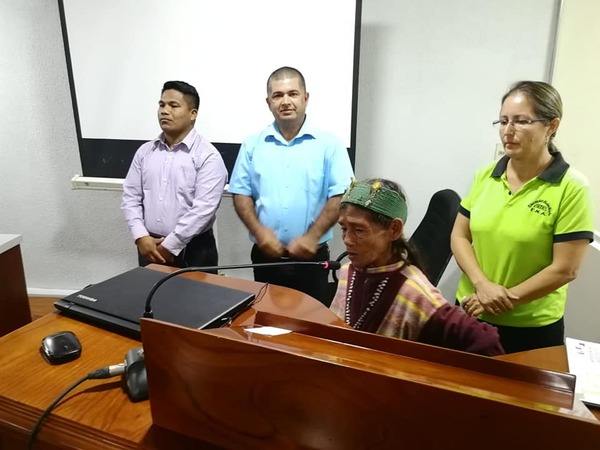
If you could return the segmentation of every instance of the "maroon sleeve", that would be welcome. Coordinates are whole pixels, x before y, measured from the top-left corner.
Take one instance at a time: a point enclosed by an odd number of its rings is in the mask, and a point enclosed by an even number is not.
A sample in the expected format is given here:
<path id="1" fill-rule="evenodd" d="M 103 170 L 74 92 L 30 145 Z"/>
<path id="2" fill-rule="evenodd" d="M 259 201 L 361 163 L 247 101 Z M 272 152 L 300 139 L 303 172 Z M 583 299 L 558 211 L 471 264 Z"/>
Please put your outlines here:
<path id="1" fill-rule="evenodd" d="M 478 321 L 476 318 L 469 316 L 460 308 L 448 304 L 441 307 L 429 320 L 422 329 L 418 339 L 419 342 L 488 356 L 493 356 L 505 353 L 500 341 L 497 329 L 489 324 Z"/>

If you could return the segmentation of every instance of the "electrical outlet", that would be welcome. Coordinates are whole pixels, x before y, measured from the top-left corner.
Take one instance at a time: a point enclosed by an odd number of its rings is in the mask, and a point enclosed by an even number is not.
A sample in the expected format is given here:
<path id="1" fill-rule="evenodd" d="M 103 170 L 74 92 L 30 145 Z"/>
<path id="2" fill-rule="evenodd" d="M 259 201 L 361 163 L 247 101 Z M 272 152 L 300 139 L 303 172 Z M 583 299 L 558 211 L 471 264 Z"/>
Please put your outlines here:
<path id="1" fill-rule="evenodd" d="M 501 142 L 496 144 L 494 154 L 494 159 L 496 160 L 501 158 L 505 154 L 503 146 L 503 145 Z"/>

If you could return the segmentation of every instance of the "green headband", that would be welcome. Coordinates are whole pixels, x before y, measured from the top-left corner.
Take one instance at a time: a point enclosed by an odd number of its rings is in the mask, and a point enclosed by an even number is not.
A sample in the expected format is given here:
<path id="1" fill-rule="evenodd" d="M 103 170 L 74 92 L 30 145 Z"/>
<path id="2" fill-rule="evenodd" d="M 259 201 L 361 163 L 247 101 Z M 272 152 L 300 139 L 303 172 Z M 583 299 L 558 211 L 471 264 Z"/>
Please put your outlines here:
<path id="1" fill-rule="evenodd" d="M 407 216 L 407 207 L 406 202 L 399 193 L 393 190 L 383 187 L 381 181 L 376 181 L 371 184 L 363 181 L 353 181 L 342 197 L 341 203 L 348 203 L 357 205 L 365 208 L 371 211 L 384 215 L 393 219 L 399 217 L 405 224 Z"/>

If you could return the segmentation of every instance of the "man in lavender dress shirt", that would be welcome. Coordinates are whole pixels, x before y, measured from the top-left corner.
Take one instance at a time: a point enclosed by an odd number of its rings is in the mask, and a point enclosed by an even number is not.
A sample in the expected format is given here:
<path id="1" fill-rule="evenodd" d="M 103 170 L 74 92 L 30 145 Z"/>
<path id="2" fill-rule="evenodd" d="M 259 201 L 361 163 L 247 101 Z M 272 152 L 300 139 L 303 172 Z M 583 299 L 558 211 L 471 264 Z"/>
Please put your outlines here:
<path id="1" fill-rule="evenodd" d="M 213 266 L 218 264 L 218 255 L 212 228 L 227 180 L 227 171 L 220 153 L 210 142 L 195 131 L 194 124 L 198 114 L 199 96 L 194 87 L 182 81 L 167 81 L 163 87 L 158 110 L 158 119 L 162 132 L 157 138 L 144 144 L 137 150 L 124 182 L 122 208 L 129 228 L 137 245 L 139 264 L 158 263 L 180 267 L 193 266 Z"/>

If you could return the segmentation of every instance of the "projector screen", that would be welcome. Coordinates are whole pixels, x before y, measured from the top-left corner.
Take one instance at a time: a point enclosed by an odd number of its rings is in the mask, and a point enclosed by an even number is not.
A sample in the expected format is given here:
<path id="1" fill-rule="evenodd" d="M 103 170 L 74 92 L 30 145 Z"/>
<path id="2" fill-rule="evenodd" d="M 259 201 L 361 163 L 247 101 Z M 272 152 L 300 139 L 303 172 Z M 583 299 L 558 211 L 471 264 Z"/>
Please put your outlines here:
<path id="1" fill-rule="evenodd" d="M 345 143 L 354 165 L 355 125 L 357 98 L 361 0 L 307 0 L 300 2 L 273 0 L 247 1 L 243 0 L 59 0 L 62 26 L 83 174 L 90 177 L 124 178 L 136 149 L 144 142 L 158 136 L 157 108 L 163 82 L 170 80 L 182 80 L 196 86 L 201 98 L 196 129 L 219 148 L 230 172 L 240 144 L 246 137 L 263 129 L 273 118 L 266 104 L 266 81 L 271 72 L 280 66 L 293 66 L 303 73 L 310 96 L 307 113 L 319 128 L 333 132 Z"/>

